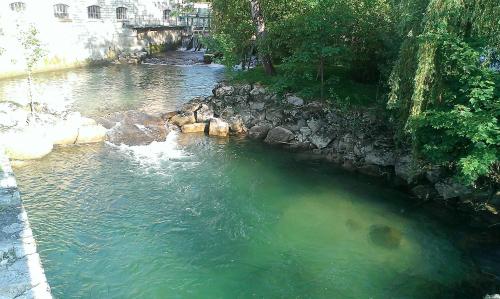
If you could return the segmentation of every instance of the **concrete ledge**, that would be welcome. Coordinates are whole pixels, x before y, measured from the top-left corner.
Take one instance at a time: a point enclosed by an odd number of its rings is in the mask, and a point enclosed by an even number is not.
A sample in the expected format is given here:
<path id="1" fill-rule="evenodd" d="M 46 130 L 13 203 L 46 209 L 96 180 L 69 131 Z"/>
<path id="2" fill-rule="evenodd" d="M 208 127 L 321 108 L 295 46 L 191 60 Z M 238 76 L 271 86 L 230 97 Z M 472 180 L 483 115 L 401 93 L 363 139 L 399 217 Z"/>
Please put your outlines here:
<path id="1" fill-rule="evenodd" d="M 0 148 L 0 299 L 15 298 L 52 298 L 50 288 L 45 276 L 40 258 L 37 252 L 36 243 L 31 230 L 27 216 L 21 201 L 20 195 L 10 163 L 4 152 L 3 148 Z"/>

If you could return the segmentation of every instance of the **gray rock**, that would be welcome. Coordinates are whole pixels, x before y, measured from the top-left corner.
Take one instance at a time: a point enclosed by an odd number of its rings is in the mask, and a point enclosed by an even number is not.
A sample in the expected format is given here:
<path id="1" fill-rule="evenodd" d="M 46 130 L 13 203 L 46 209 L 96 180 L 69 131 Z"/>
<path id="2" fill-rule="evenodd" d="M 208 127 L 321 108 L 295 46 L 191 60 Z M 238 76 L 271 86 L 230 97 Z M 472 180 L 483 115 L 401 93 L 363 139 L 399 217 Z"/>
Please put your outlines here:
<path id="1" fill-rule="evenodd" d="M 416 197 L 421 200 L 428 200 L 434 198 L 437 194 L 436 190 L 433 187 L 429 185 L 418 185 L 411 189 L 411 193 Z"/>
<path id="2" fill-rule="evenodd" d="M 312 133 L 311 129 L 308 127 L 300 127 L 299 129 L 299 133 L 297 136 L 299 142 L 304 142 L 308 140 Z"/>
<path id="3" fill-rule="evenodd" d="M 437 183 L 443 176 L 443 171 L 441 167 L 436 166 L 432 166 L 431 168 L 426 171 L 425 176 L 428 181 L 432 183 Z"/>
<path id="4" fill-rule="evenodd" d="M 277 127 L 272 129 L 271 129 L 268 134 L 264 141 L 269 144 L 287 144 L 295 138 L 294 134 L 289 130 L 285 128 L 281 127 Z"/>
<path id="5" fill-rule="evenodd" d="M 494 294 L 492 295 L 487 295 L 483 298 L 486 299 L 500 299 L 500 295 L 498 294 Z"/>
<path id="6" fill-rule="evenodd" d="M 259 111 L 264 110 L 265 104 L 264 102 L 250 102 L 249 105 L 250 109 L 253 110 L 257 110 Z"/>
<path id="7" fill-rule="evenodd" d="M 249 84 L 239 84 L 234 86 L 235 89 L 235 93 L 242 96 L 248 96 L 251 90 L 252 90 L 252 86 Z"/>
<path id="8" fill-rule="evenodd" d="M 250 96 L 253 101 L 260 102 L 266 101 L 267 91 L 264 87 L 257 85 L 250 91 Z"/>
<path id="9" fill-rule="evenodd" d="M 195 113 L 196 119 L 197 122 L 202 123 L 207 122 L 214 117 L 214 112 L 208 105 L 204 104 L 202 104 Z"/>
<path id="10" fill-rule="evenodd" d="M 266 138 L 267 135 L 270 130 L 270 126 L 262 125 L 255 125 L 249 130 L 248 135 L 251 139 L 262 139 Z"/>
<path id="11" fill-rule="evenodd" d="M 222 85 L 218 86 L 213 90 L 213 92 L 214 96 L 219 97 L 228 96 L 233 95 L 234 91 L 234 87 L 230 86 Z"/>
<path id="12" fill-rule="evenodd" d="M 350 134 L 345 134 L 339 141 L 336 146 L 337 151 L 343 153 L 352 152 L 353 149 L 355 144 L 353 136 Z"/>
<path id="13" fill-rule="evenodd" d="M 298 97 L 293 95 L 290 95 L 286 97 L 286 100 L 288 104 L 299 107 L 304 105 L 304 100 Z"/>
<path id="14" fill-rule="evenodd" d="M 323 122 L 319 120 L 313 118 L 308 120 L 307 121 L 307 126 L 311 129 L 312 133 L 314 133 L 318 131 L 323 125 Z"/>
<path id="15" fill-rule="evenodd" d="M 187 113 L 194 112 L 199 109 L 201 104 L 197 101 L 193 102 L 194 101 L 184 104 L 181 110 L 183 112 Z"/>
<path id="16" fill-rule="evenodd" d="M 229 119 L 229 127 L 231 132 L 239 134 L 246 132 L 246 128 L 240 116 L 234 116 Z"/>
<path id="17" fill-rule="evenodd" d="M 393 152 L 388 150 L 378 149 L 380 150 L 373 150 L 366 154 L 365 158 L 365 162 L 371 164 L 381 166 L 393 166 L 395 163 L 395 156 Z"/>
<path id="18" fill-rule="evenodd" d="M 321 149 L 325 148 L 332 142 L 333 138 L 324 133 L 323 134 L 319 133 L 321 134 L 313 134 L 313 135 L 309 137 L 310 142 L 314 145 L 319 149 Z"/>
<path id="19" fill-rule="evenodd" d="M 420 174 L 418 173 L 417 169 L 413 167 L 411 156 L 407 155 L 397 158 L 397 160 L 395 164 L 395 172 L 396 176 L 397 176 L 405 181 L 409 184 L 413 183 L 417 178 Z"/>
<path id="20" fill-rule="evenodd" d="M 265 114 L 265 119 L 272 123 L 274 125 L 278 125 L 282 122 L 283 114 L 281 110 L 277 109 L 273 109 L 271 110 L 267 110 Z"/>
<path id="21" fill-rule="evenodd" d="M 472 190 L 454 181 L 452 181 L 454 180 L 450 178 L 439 182 L 435 184 L 435 188 L 440 196 L 444 199 L 447 199 L 469 195 L 472 193 Z"/>

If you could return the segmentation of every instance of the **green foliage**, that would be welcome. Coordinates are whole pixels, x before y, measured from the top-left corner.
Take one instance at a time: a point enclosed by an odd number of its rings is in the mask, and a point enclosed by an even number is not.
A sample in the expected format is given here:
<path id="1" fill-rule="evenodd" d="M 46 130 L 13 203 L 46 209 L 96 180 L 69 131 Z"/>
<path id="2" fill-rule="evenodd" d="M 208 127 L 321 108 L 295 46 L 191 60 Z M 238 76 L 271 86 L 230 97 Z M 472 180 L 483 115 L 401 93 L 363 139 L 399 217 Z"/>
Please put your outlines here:
<path id="1" fill-rule="evenodd" d="M 29 24 L 24 26 L 18 25 L 18 40 L 23 50 L 23 55 L 26 63 L 27 71 L 31 73 L 34 65 L 43 57 L 45 56 L 45 52 L 42 46 L 41 42 L 39 38 L 39 32 L 33 24 Z"/>
<path id="2" fill-rule="evenodd" d="M 482 177 L 494 177 L 492 171 L 500 155 L 500 127 L 498 121 L 500 114 L 500 96 L 499 87 L 500 81 L 497 75 L 490 69 L 488 61 L 480 61 L 481 52 L 473 48 L 466 42 L 454 35 L 444 34 L 431 36 L 436 46 L 436 67 L 440 72 L 440 98 L 435 100 L 425 111 L 411 119 L 411 128 L 415 133 L 415 144 L 417 148 L 426 158 L 435 163 L 445 163 L 457 167 L 459 178 L 467 184 L 472 184 Z"/>
<path id="3" fill-rule="evenodd" d="M 344 105 L 346 103 L 368 105 L 376 105 L 383 96 L 397 132 L 396 142 L 400 147 L 412 147 L 415 158 L 454 169 L 459 178 L 468 184 L 491 182 L 498 184 L 499 154 L 499 74 L 490 68 L 492 62 L 498 62 L 500 50 L 500 4 L 495 0 L 260 0 L 267 31 L 265 38 L 256 44 L 251 17 L 249 0 L 213 0 L 215 32 L 212 46 L 224 55 L 224 63 L 229 66 L 245 62 L 249 57 L 263 51 L 279 64 L 277 77 L 269 78 L 259 69 L 238 74 L 234 80 L 259 80 L 282 93 L 295 92 L 307 99 L 322 99 Z"/>

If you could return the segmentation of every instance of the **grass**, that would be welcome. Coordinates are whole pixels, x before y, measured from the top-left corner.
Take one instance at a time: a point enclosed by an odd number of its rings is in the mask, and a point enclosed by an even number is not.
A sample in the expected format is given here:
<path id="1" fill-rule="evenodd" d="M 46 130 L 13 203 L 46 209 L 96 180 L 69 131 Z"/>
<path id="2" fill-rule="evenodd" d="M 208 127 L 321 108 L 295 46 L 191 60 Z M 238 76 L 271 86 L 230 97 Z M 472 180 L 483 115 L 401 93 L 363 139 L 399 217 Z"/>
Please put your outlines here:
<path id="1" fill-rule="evenodd" d="M 315 79 L 316 69 L 306 66 L 295 66 L 292 68 L 281 65 L 276 65 L 277 76 L 268 76 L 261 67 L 246 71 L 232 71 L 229 75 L 230 81 L 237 83 L 245 82 L 252 83 L 259 83 L 272 89 L 281 94 L 289 92 L 294 93 L 308 101 L 317 100 L 321 99 L 321 85 L 320 81 Z M 326 69 L 324 96 L 323 100 L 350 106 L 359 106 L 368 107 L 380 104 L 380 97 L 377 84 L 369 84 L 357 82 L 351 79 L 349 74 L 349 70 L 341 66 L 337 66 Z"/>

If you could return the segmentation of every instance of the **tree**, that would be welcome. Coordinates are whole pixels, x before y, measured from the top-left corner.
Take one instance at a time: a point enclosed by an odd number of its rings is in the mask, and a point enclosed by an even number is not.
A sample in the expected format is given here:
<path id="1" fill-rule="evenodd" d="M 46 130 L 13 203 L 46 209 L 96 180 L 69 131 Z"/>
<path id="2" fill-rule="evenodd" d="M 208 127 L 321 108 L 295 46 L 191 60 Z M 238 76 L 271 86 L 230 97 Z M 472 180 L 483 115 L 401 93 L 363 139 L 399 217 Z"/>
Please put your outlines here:
<path id="1" fill-rule="evenodd" d="M 17 23 L 18 35 L 18 40 L 23 50 L 23 56 L 25 61 L 27 77 L 28 77 L 28 92 L 30 104 L 30 109 L 32 114 L 34 114 L 34 104 L 32 88 L 33 75 L 33 68 L 45 54 L 40 40 L 38 36 L 39 32 L 33 24 L 28 24 L 27 26 L 23 26 Z"/>
<path id="2" fill-rule="evenodd" d="M 403 146 L 407 142 L 412 146 L 414 156 L 429 162 L 446 166 L 456 172 L 460 180 L 470 185 L 484 179 L 495 185 L 499 185 L 500 128 L 498 123 L 500 116 L 500 75 L 492 69 L 488 53 L 498 53 L 500 29 L 498 22 L 498 16 L 500 9 L 496 0 L 479 0 L 466 2 L 454 0 L 419 0 L 419 11 L 423 11 L 424 19 L 420 19 L 416 14 L 402 44 L 399 58 L 395 65 L 389 82 L 391 89 L 389 100 L 389 107 L 394 113 L 394 118 Z"/>
<path id="3" fill-rule="evenodd" d="M 265 71 L 269 75 L 275 75 L 276 73 L 275 69 L 273 65 L 271 55 L 265 50 L 263 46 L 265 42 L 267 35 L 266 22 L 265 22 L 261 6 L 259 0 L 249 0 L 251 8 L 252 21 L 255 27 L 255 31 L 256 41 L 259 46 L 259 55 Z"/>

